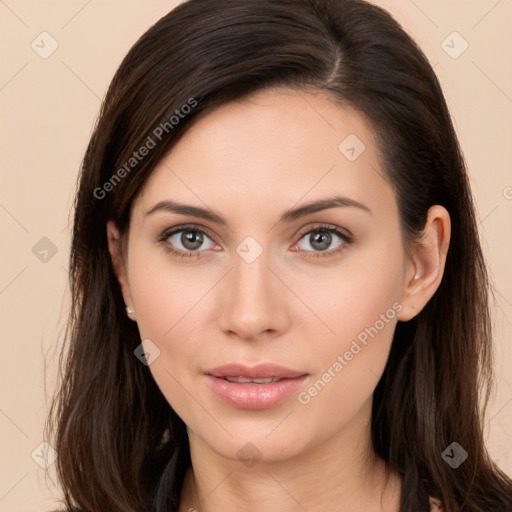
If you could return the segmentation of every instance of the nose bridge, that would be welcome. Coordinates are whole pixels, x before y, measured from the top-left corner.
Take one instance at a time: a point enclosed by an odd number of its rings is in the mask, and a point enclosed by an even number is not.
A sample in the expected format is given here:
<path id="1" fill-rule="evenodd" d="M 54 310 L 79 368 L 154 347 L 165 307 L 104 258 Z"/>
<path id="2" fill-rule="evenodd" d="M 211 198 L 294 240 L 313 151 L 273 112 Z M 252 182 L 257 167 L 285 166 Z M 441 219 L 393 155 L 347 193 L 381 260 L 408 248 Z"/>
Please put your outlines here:
<path id="1" fill-rule="evenodd" d="M 256 337 L 261 333 L 270 330 L 280 331 L 284 326 L 286 319 L 284 303 L 286 299 L 283 293 L 276 289 L 281 285 L 266 265 L 270 265 L 266 252 L 262 252 L 254 258 L 254 251 L 251 258 L 245 256 L 255 249 L 249 245 L 249 251 L 243 252 L 247 247 L 242 243 L 237 249 L 237 254 L 234 260 L 234 269 L 229 273 L 225 290 L 226 298 L 223 302 L 223 310 L 220 317 L 222 330 L 236 332 L 241 338 L 250 339 Z"/>
<path id="2" fill-rule="evenodd" d="M 233 286 L 233 292 L 239 295 L 237 298 L 238 300 L 244 296 L 253 299 L 262 299 L 269 291 L 270 282 L 269 277 L 270 272 L 267 267 L 268 263 L 268 258 L 262 254 L 253 261 L 248 261 L 238 255 L 232 274 Z"/>

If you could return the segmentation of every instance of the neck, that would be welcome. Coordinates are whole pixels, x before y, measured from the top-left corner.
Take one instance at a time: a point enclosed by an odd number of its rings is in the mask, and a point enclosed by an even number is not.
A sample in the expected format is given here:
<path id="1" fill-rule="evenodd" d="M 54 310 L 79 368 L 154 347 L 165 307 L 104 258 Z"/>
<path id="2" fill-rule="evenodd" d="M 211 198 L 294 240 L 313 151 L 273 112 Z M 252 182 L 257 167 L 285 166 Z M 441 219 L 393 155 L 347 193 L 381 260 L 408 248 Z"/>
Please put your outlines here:
<path id="1" fill-rule="evenodd" d="M 358 512 L 397 512 L 399 508 L 400 478 L 388 471 L 383 461 L 376 456 L 371 447 L 369 423 L 355 428 L 344 430 L 286 460 L 261 459 L 253 465 L 247 465 L 237 460 L 228 459 L 215 452 L 193 433 L 189 432 L 192 463 L 186 474 L 181 497 L 180 512 L 231 512 L 243 510 L 252 512 L 295 511 L 322 512 L 344 510 Z"/>

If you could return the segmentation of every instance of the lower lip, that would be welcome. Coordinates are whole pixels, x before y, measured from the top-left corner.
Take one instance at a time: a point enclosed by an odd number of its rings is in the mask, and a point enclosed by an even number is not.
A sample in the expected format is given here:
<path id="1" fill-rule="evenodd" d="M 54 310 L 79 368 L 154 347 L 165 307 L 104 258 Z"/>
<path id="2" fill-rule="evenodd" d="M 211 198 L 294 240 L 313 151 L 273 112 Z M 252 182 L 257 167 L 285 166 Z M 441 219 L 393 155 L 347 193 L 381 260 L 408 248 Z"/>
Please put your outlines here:
<path id="1" fill-rule="evenodd" d="M 279 405 L 288 397 L 300 388 L 308 376 L 306 375 L 294 378 L 284 379 L 276 382 L 265 384 L 240 383 L 232 382 L 208 374 L 207 377 L 213 390 L 219 397 L 223 401 L 235 407 L 245 409 L 264 409 L 273 407 Z"/>

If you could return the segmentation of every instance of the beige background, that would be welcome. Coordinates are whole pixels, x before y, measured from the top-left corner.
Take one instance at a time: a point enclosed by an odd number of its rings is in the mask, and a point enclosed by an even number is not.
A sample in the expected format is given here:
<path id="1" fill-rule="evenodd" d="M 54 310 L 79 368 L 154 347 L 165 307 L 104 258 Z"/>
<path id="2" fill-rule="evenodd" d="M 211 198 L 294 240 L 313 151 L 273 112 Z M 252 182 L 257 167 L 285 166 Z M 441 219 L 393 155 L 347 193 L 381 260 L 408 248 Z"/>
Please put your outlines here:
<path id="1" fill-rule="evenodd" d="M 0 381 L 0 512 L 51 510 L 51 497 L 59 494 L 36 461 L 40 461 L 43 423 L 56 374 L 56 350 L 67 310 L 67 275 L 70 211 L 78 168 L 107 86 L 118 64 L 135 39 L 177 3 L 172 1 L 56 0 L 0 0 L 1 69 L 0 74 L 1 152 L 0 224 L 2 231 L 0 282 L 2 349 Z M 378 0 L 378 4 L 389 9 L 421 45 L 440 77 L 467 160 L 477 204 L 484 247 L 496 287 L 496 367 L 498 384 L 486 425 L 487 444 L 493 457 L 506 472 L 512 475 L 512 272 L 511 218 L 512 214 L 512 176 L 509 158 L 512 128 L 511 32 L 512 4 L 510 0 L 433 1 L 421 0 Z M 57 50 L 44 60 L 31 46 L 33 41 L 39 53 L 52 49 L 50 36 L 39 36 L 46 30 L 58 44 Z M 466 43 L 470 46 L 456 58 Z"/>

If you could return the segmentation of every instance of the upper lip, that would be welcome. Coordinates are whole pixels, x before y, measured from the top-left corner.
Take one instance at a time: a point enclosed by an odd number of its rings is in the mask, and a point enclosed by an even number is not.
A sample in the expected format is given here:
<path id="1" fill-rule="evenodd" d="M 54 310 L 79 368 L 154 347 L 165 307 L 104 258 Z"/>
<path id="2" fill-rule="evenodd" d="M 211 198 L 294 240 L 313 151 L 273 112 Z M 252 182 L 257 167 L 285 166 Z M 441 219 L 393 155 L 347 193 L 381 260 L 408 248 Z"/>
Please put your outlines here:
<path id="1" fill-rule="evenodd" d="M 248 366 L 241 364 L 234 363 L 221 366 L 205 371 L 205 373 L 212 376 L 221 378 L 230 377 L 244 377 L 252 379 L 265 378 L 294 378 L 306 375 L 308 373 L 299 371 L 273 364 L 260 364 L 253 366 Z"/>

